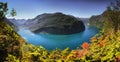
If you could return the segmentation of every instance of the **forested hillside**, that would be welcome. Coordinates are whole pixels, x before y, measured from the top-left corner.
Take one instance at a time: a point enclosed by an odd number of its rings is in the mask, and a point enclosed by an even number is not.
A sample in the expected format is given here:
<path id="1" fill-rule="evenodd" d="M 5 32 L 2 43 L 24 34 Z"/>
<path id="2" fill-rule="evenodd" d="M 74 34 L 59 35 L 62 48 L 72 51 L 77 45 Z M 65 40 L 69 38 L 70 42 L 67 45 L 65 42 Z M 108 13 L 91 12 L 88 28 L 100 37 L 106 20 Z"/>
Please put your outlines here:
<path id="1" fill-rule="evenodd" d="M 120 62 L 120 5 L 117 3 L 120 3 L 120 0 L 116 0 L 116 4 L 113 5 L 115 6 L 109 6 L 105 12 L 104 17 L 104 22 L 106 23 L 100 23 L 103 24 L 102 28 L 100 33 L 95 35 L 90 41 L 92 42 L 90 43 L 88 43 L 86 42 L 79 46 L 77 47 L 80 47 L 75 50 L 69 50 L 69 48 L 67 48 L 63 50 L 57 49 L 50 51 L 46 50 L 44 47 L 40 46 L 34 46 L 28 43 L 17 34 L 13 29 L 13 28 L 6 23 L 5 22 L 5 18 L 4 20 L 7 10 L 7 3 L 0 3 L 0 37 L 0 62 L 5 62 L 3 61 L 12 62 Z M 15 13 L 11 14 L 14 15 L 14 14 Z"/>

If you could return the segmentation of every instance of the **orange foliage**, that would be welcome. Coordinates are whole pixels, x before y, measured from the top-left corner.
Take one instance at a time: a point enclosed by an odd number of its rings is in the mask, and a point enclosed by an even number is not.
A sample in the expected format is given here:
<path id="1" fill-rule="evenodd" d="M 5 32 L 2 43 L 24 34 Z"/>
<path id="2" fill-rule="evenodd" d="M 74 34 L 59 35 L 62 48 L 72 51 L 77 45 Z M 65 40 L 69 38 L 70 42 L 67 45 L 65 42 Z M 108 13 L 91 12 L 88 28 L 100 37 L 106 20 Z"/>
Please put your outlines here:
<path id="1" fill-rule="evenodd" d="M 97 45 L 101 47 L 104 46 L 105 46 L 105 38 L 107 37 L 105 37 L 100 41 L 101 42 Z"/>
<path id="2" fill-rule="evenodd" d="M 104 46 L 105 44 L 104 40 L 100 42 L 100 46 Z"/>
<path id="3" fill-rule="evenodd" d="M 78 53 L 77 57 L 80 58 L 81 58 L 89 52 L 85 49 L 86 50 L 80 50 Z"/>
<path id="4" fill-rule="evenodd" d="M 18 39 L 20 43 L 20 44 L 24 44 L 25 43 L 23 39 L 22 38 L 18 38 Z"/>
<path id="5" fill-rule="evenodd" d="M 90 46 L 91 45 L 87 42 L 85 42 L 80 46 L 84 49 L 88 49 Z"/>
<path id="6" fill-rule="evenodd" d="M 115 62 L 120 62 L 120 55 L 118 55 L 117 57 L 116 55 Z"/>
<path id="7" fill-rule="evenodd" d="M 74 54 L 74 58 L 81 58 L 88 53 L 87 49 L 82 49 L 84 50 L 73 50 L 72 53 Z"/>
<path id="8" fill-rule="evenodd" d="M 81 58 L 88 53 L 88 50 L 87 50 L 90 46 L 91 45 L 87 42 L 84 43 L 80 46 L 84 49 L 80 50 L 78 49 L 71 51 L 73 52 L 70 52 L 74 54 L 74 58 Z"/>

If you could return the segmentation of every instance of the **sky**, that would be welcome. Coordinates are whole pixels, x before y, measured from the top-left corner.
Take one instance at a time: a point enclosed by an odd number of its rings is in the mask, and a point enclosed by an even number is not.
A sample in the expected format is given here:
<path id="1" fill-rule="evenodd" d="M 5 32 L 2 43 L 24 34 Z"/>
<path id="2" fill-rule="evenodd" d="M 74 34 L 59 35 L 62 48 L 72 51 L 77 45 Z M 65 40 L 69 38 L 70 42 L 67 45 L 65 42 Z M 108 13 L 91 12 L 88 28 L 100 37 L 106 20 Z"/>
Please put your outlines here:
<path id="1" fill-rule="evenodd" d="M 92 16 L 93 15 L 98 15 L 102 13 L 110 3 L 111 1 L 115 1 L 113 0 L 0 0 L 0 2 L 7 2 L 8 4 L 9 9 L 10 11 L 13 7 L 16 10 L 17 14 L 18 15 L 14 17 L 17 19 L 30 19 L 36 17 L 38 15 L 45 13 L 50 13 L 61 12 L 65 14 L 72 15 L 76 17 L 84 18 L 88 18 Z M 8 17 L 10 17 L 9 15 Z"/>

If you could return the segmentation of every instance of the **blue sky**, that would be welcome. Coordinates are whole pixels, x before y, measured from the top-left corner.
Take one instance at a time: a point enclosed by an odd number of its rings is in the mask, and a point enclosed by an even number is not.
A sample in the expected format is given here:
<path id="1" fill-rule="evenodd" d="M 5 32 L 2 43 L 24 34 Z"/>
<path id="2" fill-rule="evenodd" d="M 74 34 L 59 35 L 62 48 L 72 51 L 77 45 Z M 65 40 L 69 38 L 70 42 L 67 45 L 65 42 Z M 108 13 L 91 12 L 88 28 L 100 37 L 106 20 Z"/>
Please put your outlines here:
<path id="1" fill-rule="evenodd" d="M 110 3 L 111 1 L 115 1 L 113 0 L 0 0 L 0 2 L 8 2 L 9 9 L 14 8 L 15 8 L 17 12 L 17 16 L 15 16 L 15 18 L 20 19 L 26 18 L 25 19 L 37 17 L 35 16 L 45 13 L 50 13 L 61 12 L 63 13 L 72 15 L 78 17 L 87 18 L 93 15 L 98 15 L 102 13 Z"/>

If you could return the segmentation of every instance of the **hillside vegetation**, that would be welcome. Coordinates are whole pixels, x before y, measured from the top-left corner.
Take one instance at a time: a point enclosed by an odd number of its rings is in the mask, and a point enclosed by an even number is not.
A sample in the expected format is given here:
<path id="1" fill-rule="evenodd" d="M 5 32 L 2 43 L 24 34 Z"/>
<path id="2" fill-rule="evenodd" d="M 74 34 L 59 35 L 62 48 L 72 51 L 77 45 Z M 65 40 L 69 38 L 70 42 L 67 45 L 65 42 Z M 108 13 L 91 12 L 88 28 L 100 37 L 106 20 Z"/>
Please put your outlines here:
<path id="1" fill-rule="evenodd" d="M 61 61 L 70 62 L 68 61 L 75 62 L 79 61 L 88 62 L 86 61 L 92 62 L 101 61 L 99 62 L 106 61 L 113 61 L 111 62 L 117 61 L 115 62 L 120 61 L 120 32 L 115 33 L 118 35 L 115 35 L 112 31 L 108 33 L 101 32 L 101 34 L 94 36 L 91 40 L 91 44 L 90 44 L 86 42 L 81 45 L 80 48 L 75 49 L 77 50 L 71 50 L 70 52 L 69 48 L 63 49 L 65 50 L 56 49 L 51 51 L 47 51 L 46 49 L 41 46 L 34 46 L 30 44 L 25 43 L 25 42 L 17 33 L 12 30 L 10 26 L 4 23 L 1 23 L 0 29 L 5 29 L 0 31 L 0 37 L 1 35 L 0 40 L 1 40 L 0 43 L 0 47 L 1 57 L 0 55 L 1 61 L 6 60 L 4 61 L 9 61 L 9 62 L 13 61 L 17 62 L 16 61 L 20 62 L 21 61 L 25 62 L 25 61 L 29 62 L 29 61 L 33 62 L 35 61 L 42 62 L 40 61 L 47 62 L 54 62 L 52 61 L 59 62 L 63 62 Z"/>
<path id="2" fill-rule="evenodd" d="M 79 45 L 80 48 L 75 49 L 77 50 L 71 50 L 70 52 L 69 48 L 63 49 L 65 50 L 56 49 L 51 51 L 47 51 L 46 49 L 41 46 L 34 46 L 25 42 L 9 25 L 5 23 L 3 18 L 0 18 L 0 62 L 6 61 L 9 62 L 120 62 L 120 38 L 119 21 L 120 21 L 119 17 L 120 13 L 119 9 L 117 8 L 116 7 L 120 7 L 118 6 L 114 7 L 117 9 L 118 9 L 117 11 L 112 9 L 109 10 L 111 11 L 107 11 L 107 13 L 105 15 L 105 19 L 104 19 L 108 24 L 105 23 L 105 24 L 102 29 L 100 33 L 101 34 L 97 34 L 92 38 L 91 39 L 91 43 L 86 43 L 88 42 L 83 43 L 80 47 Z M 119 0 L 115 0 L 117 1 Z M 117 13 L 117 17 L 116 15 Z"/>
<path id="3" fill-rule="evenodd" d="M 108 6 L 106 10 L 100 15 L 94 16 L 91 17 L 89 21 L 90 25 L 96 26 L 107 32 L 110 30 L 112 30 L 116 32 L 120 29 L 120 1 L 118 0 L 115 1 L 117 2 L 112 2 L 110 6 Z"/>
<path id="4" fill-rule="evenodd" d="M 16 56 L 14 57 L 21 58 L 22 54 L 21 52 L 21 48 L 22 44 L 24 44 L 25 43 L 23 39 L 12 29 L 9 25 L 4 22 L 0 22 L 0 61 L 2 61 L 6 60 L 6 56 L 7 58 L 9 53 L 10 54 Z"/>

